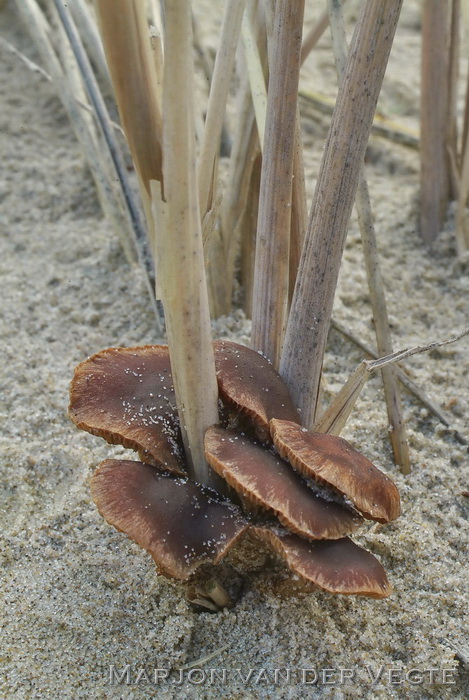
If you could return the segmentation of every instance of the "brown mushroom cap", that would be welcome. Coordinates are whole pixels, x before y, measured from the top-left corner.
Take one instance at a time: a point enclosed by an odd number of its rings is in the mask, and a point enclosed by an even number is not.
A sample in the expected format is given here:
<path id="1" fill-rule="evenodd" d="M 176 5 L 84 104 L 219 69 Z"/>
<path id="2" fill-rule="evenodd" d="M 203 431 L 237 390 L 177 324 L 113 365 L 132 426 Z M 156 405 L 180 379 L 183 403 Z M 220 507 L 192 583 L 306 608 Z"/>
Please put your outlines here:
<path id="1" fill-rule="evenodd" d="M 257 352 L 245 346 L 230 341 L 216 340 L 213 344 L 217 376 L 220 395 L 223 400 L 234 407 L 240 412 L 250 417 L 257 428 L 256 433 L 260 440 L 270 442 L 269 423 L 270 419 L 275 417 L 299 422 L 299 416 L 291 398 L 288 389 L 283 380 L 268 360 Z"/>
<path id="2" fill-rule="evenodd" d="M 297 536 L 267 527 L 252 526 L 252 530 L 256 536 L 270 544 L 275 551 L 281 556 L 292 571 L 302 578 L 331 593 L 368 596 L 374 598 L 384 598 L 392 594 L 392 587 L 380 562 L 368 551 L 360 547 L 347 537 L 334 540 L 308 541 Z"/>
<path id="3" fill-rule="evenodd" d="M 80 428 L 103 438 L 112 444 L 121 444 L 127 448 L 138 450 L 141 459 L 156 464 L 160 464 L 170 471 L 183 474 L 183 455 L 179 434 L 179 427 L 168 347 L 155 345 L 132 348 L 109 348 L 98 353 L 78 365 L 71 384 L 69 414 L 74 423 Z"/>
<path id="4" fill-rule="evenodd" d="M 356 529 L 361 522 L 360 517 L 336 503 L 324 500 L 316 495 L 293 470 L 290 466 L 271 451 L 234 431 L 212 426 L 207 431 L 205 437 L 206 458 L 214 470 L 219 474 L 236 490 L 250 501 L 274 512 L 282 523 L 292 531 L 304 536 L 315 539 L 327 538 L 334 539 L 342 537 Z"/>
<path id="5" fill-rule="evenodd" d="M 208 562 L 218 563 L 248 527 L 247 521 L 235 505 L 220 500 L 212 490 L 190 481 L 163 473 L 155 466 L 127 460 L 104 460 L 93 476 L 91 482 L 92 497 L 99 511 L 106 521 L 127 535 L 151 554 L 160 572 L 166 576 L 185 580 L 202 564 Z"/>
<path id="6" fill-rule="evenodd" d="M 288 460 L 303 476 L 313 479 L 328 486 L 349 498 L 358 511 L 368 518 L 382 522 L 388 522 L 398 517 L 400 513 L 400 499 L 398 490 L 393 482 L 367 459 L 342 438 L 330 435 L 310 432 L 293 422 L 274 419 L 271 423 L 271 432 L 276 449 L 283 458 Z"/>

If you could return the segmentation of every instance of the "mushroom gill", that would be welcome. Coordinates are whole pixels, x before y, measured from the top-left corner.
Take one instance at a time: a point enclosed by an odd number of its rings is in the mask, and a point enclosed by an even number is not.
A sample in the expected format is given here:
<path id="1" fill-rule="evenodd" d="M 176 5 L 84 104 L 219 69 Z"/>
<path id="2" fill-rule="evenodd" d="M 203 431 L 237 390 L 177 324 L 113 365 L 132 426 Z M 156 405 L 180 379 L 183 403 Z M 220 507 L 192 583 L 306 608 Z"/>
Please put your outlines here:
<path id="1" fill-rule="evenodd" d="M 94 355 L 77 366 L 71 385 L 69 415 L 77 427 L 104 438 L 110 444 L 119 444 L 138 451 L 140 458 L 146 462 L 163 465 L 168 471 L 184 475 L 182 452 L 168 347 L 154 345 L 131 348 L 109 348 Z"/>
<path id="2" fill-rule="evenodd" d="M 347 537 L 334 540 L 321 540 L 309 541 L 277 528 L 258 526 L 252 526 L 251 531 L 260 539 L 266 542 L 280 555 L 292 572 L 301 578 L 330 593 L 365 596 L 375 598 L 384 598 L 392 594 L 392 587 L 380 562 L 369 552 L 359 546 Z"/>
<path id="3" fill-rule="evenodd" d="M 278 373 L 265 357 L 250 348 L 230 341 L 216 340 L 213 344 L 216 370 L 220 396 L 226 403 L 251 419 L 255 427 L 256 436 L 263 442 L 271 442 L 269 427 L 269 422 L 272 417 L 299 422 L 299 416 L 291 398 L 287 387 L 283 380 Z"/>
<path id="4" fill-rule="evenodd" d="M 366 517 L 383 523 L 396 519 L 400 513 L 400 497 L 394 482 L 378 469 L 365 457 L 356 450 L 343 438 L 326 434 L 308 432 L 305 428 L 293 422 L 274 419 L 270 422 L 272 436 L 277 452 L 306 478 L 311 478 L 330 487 L 337 492 L 348 497 L 356 509 Z"/>
<path id="5" fill-rule="evenodd" d="M 362 523 L 361 517 L 335 502 L 326 501 L 316 495 L 290 466 L 277 455 L 250 439 L 233 431 L 214 426 L 207 430 L 205 437 L 206 458 L 213 469 L 247 500 L 276 514 L 282 524 L 295 533 L 314 539 L 336 539 L 352 532 Z"/>

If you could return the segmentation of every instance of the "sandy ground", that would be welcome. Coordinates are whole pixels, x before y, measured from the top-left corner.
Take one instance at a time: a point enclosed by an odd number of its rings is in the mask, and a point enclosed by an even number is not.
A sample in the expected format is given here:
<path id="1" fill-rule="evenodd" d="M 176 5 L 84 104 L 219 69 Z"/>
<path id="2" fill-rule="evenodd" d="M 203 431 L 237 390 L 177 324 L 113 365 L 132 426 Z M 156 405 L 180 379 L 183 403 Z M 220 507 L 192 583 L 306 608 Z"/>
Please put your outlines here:
<path id="1" fill-rule="evenodd" d="M 2 430 L 1 482 L 3 659 L 0 692 L 4 698 L 352 698 L 469 698 L 468 670 L 455 656 L 455 647 L 467 646 L 467 575 L 468 451 L 455 437 L 454 429 L 467 436 L 469 340 L 408 360 L 407 372 L 448 415 L 452 427 L 446 428 L 409 394 L 403 394 L 414 471 L 404 478 L 392 463 L 379 377 L 371 378 L 343 435 L 398 482 L 404 507 L 401 518 L 389 526 L 364 530 L 357 539 L 381 559 L 394 586 L 393 596 L 383 601 L 316 594 L 277 595 L 280 567 L 261 551 L 244 580 L 244 594 L 234 609 L 215 615 L 194 613 L 179 586 L 156 576 L 152 558 L 102 520 L 91 501 L 88 481 L 94 467 L 106 457 L 127 453 L 75 429 L 67 418 L 68 386 L 75 364 L 102 348 L 158 342 L 140 271 L 128 267 L 108 223 L 101 216 L 92 181 L 53 86 L 32 71 L 1 46 L 1 139 L 0 260 L 2 361 L 0 365 Z M 368 153 L 369 176 L 396 348 L 445 339 L 469 324 L 468 256 L 457 260 L 451 220 L 430 254 L 422 248 L 417 229 L 418 157 L 415 151 L 374 137 Z M 406 3 L 380 106 L 386 115 L 416 129 L 418 113 L 418 16 L 414 3 Z M 374 337 L 356 220 L 352 221 L 334 316 L 371 344 Z M 363 356 L 351 343 L 332 331 L 325 364 L 329 392 L 337 390 Z M 331 85 L 333 70 L 325 39 L 305 68 L 302 85 L 319 91 Z M 308 147 L 308 194 L 312 196 L 314 175 L 325 134 L 323 122 L 306 109 L 303 126 Z M 33 59 L 38 57 L 8 1 L 0 13 L 0 34 Z M 216 323 L 215 335 L 249 341 L 249 324 L 239 312 Z M 239 567 L 241 550 L 231 560 Z"/>

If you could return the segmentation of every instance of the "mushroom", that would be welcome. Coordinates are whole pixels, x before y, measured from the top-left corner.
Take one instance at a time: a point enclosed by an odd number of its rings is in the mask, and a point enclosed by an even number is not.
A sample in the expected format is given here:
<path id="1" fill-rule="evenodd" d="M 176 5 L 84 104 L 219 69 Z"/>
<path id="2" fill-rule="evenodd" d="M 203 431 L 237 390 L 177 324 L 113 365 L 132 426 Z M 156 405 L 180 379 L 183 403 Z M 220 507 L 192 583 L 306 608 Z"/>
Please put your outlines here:
<path id="1" fill-rule="evenodd" d="M 206 458 L 213 469 L 247 500 L 276 514 L 282 524 L 295 533 L 314 539 L 336 539 L 352 532 L 361 524 L 361 517 L 335 502 L 324 500 L 316 495 L 285 461 L 279 458 L 276 454 L 243 435 L 217 426 L 212 426 L 207 431 L 205 437 Z"/>
<path id="2" fill-rule="evenodd" d="M 268 543 L 283 559 L 291 570 L 302 579 L 330 593 L 367 596 L 374 598 L 384 598 L 392 594 L 392 587 L 380 562 L 368 551 L 360 547 L 347 537 L 341 539 L 308 541 L 279 528 L 258 526 L 252 526 L 251 531 L 260 539 Z"/>
<path id="3" fill-rule="evenodd" d="M 296 423 L 283 420 L 273 419 L 270 424 L 272 437 L 278 453 L 303 475 L 329 487 L 350 499 L 356 509 L 366 517 L 383 523 L 388 522 L 398 517 L 400 513 L 400 499 L 398 490 L 394 483 L 365 457 L 356 450 L 343 438 L 326 434 L 312 433 Z"/>
<path id="4" fill-rule="evenodd" d="M 239 508 L 230 502 L 221 500 L 212 490 L 183 478 L 175 478 L 152 465 L 126 460 L 106 460 L 99 465 L 91 480 L 92 497 L 99 511 L 106 521 L 127 535 L 151 554 L 160 573 L 168 577 L 185 580 L 202 564 L 207 562 L 218 563 L 248 527 L 248 521 L 243 516 Z"/>
<path id="5" fill-rule="evenodd" d="M 267 359 L 257 352 L 245 346 L 233 342 L 222 340 L 217 340 L 213 342 L 216 370 L 220 396 L 227 404 L 234 407 L 236 411 L 248 416 L 254 422 L 256 435 L 262 442 L 271 442 L 269 427 L 269 422 L 272 417 L 299 422 L 299 416 L 291 398 L 287 387 L 283 380 Z"/>
<path id="6" fill-rule="evenodd" d="M 167 346 L 154 345 L 131 348 L 109 348 L 94 355 L 77 366 L 71 385 L 69 414 L 73 422 L 80 428 L 103 438 L 112 444 L 120 444 L 127 448 L 137 450 L 142 461 L 164 466 L 167 470 L 179 474 L 184 474 L 182 450 L 169 355 Z"/>
<path id="7" fill-rule="evenodd" d="M 190 577 L 198 600 L 208 598 L 210 608 L 220 609 L 219 595 L 212 595 L 204 579 L 194 584 L 193 572 L 204 563 L 217 563 L 249 527 L 273 548 L 299 576 L 328 591 L 380 597 L 390 594 L 390 586 L 378 561 L 345 537 L 362 523 L 360 514 L 340 503 L 317 496 L 311 477 L 345 495 L 367 516 L 384 522 L 399 514 L 399 497 L 393 483 L 340 438 L 309 434 L 298 424 L 298 416 L 284 382 L 266 359 L 251 349 L 226 341 L 214 341 L 215 359 L 220 397 L 236 415 L 243 414 L 261 441 L 271 443 L 270 429 L 280 455 L 273 448 L 242 434 L 213 425 L 205 434 L 207 462 L 239 493 L 241 502 L 249 504 L 248 513 L 209 489 L 185 478 L 184 458 L 167 346 L 106 349 L 77 366 L 71 388 L 69 415 L 78 427 L 107 440 L 138 451 L 141 461 L 105 460 L 92 477 L 92 496 L 105 519 L 149 551 L 163 575 L 184 580 Z M 265 512 L 260 516 L 251 508 L 253 503 Z M 266 521 L 266 511 L 272 515 L 274 522 Z"/>

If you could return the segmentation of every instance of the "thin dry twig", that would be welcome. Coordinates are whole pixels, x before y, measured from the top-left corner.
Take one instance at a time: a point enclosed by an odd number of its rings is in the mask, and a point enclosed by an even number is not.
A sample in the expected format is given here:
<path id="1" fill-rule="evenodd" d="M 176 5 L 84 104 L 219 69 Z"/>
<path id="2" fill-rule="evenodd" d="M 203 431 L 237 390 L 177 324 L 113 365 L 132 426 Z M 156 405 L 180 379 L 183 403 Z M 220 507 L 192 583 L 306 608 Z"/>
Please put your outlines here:
<path id="1" fill-rule="evenodd" d="M 313 427 L 314 431 L 339 435 L 346 423 L 350 414 L 367 379 L 374 371 L 383 369 L 413 355 L 429 351 L 435 348 L 454 343 L 458 341 L 469 334 L 469 327 L 454 337 L 449 339 L 398 351 L 374 360 L 363 360 L 358 366 L 334 398 L 320 419 Z M 448 424 L 445 418 L 443 423 Z M 440 419 L 441 414 L 437 414 Z"/>

